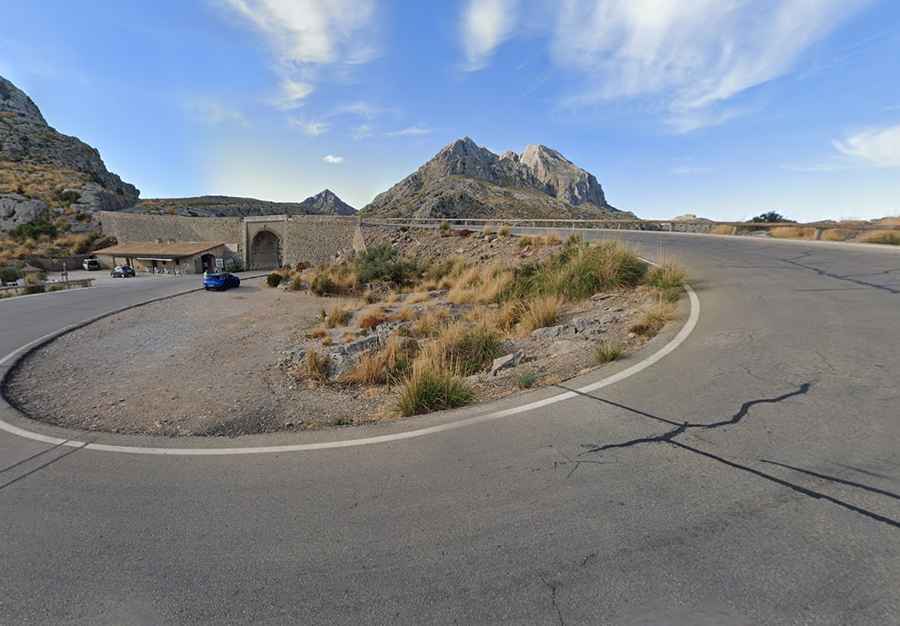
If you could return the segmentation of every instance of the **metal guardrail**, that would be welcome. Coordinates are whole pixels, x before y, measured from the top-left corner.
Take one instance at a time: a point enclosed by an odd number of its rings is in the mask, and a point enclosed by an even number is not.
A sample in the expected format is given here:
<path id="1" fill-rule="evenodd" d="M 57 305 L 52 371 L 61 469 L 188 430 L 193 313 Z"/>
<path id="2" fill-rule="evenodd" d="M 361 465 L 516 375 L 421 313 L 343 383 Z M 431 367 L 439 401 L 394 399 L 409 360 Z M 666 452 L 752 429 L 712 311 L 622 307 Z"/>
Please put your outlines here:
<path id="1" fill-rule="evenodd" d="M 84 279 L 76 279 L 64 281 L 47 282 L 34 285 L 12 285 L 0 286 L 0 298 L 11 297 L 33 293 L 45 293 L 70 289 L 92 287 L 95 280 L 94 278 L 86 278 Z M 35 289 L 42 287 L 44 289 Z"/>
<path id="2" fill-rule="evenodd" d="M 805 229 L 815 229 L 815 238 L 819 239 L 823 231 L 834 229 L 849 231 L 900 230 L 900 224 L 843 223 L 835 222 L 793 223 L 789 222 L 773 223 L 654 220 L 579 219 L 513 218 L 371 218 L 362 217 L 359 222 L 363 225 L 385 225 L 392 226 L 407 225 L 438 226 L 445 222 L 453 226 L 484 226 L 488 225 L 518 227 L 569 228 L 573 230 L 577 228 L 591 228 L 617 230 L 635 230 L 673 232 L 691 232 L 708 233 L 715 229 L 732 228 L 732 234 L 786 227 Z"/>

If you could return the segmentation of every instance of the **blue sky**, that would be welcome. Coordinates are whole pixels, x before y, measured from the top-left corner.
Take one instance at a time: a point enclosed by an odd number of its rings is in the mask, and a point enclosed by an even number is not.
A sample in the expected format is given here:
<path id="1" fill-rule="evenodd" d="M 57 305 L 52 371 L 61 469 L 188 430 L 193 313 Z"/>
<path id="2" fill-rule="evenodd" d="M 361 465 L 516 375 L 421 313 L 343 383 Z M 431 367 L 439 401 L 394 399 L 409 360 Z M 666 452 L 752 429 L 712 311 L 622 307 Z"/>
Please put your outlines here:
<path id="1" fill-rule="evenodd" d="M 3 0 L 4 37 L 0 40 L 0 73 L 30 93 L 52 126 L 98 147 L 109 168 L 140 188 L 144 197 L 225 194 L 298 201 L 327 187 L 358 208 L 407 174 L 453 139 L 466 135 L 497 152 L 537 142 L 552 146 L 598 177 L 611 203 L 645 217 L 669 217 L 689 211 L 716 219 L 742 219 L 771 208 L 798 219 L 900 215 L 900 2 L 889 0 L 494 0 L 446 2 L 351 0 L 223 0 L 120 2 Z"/>

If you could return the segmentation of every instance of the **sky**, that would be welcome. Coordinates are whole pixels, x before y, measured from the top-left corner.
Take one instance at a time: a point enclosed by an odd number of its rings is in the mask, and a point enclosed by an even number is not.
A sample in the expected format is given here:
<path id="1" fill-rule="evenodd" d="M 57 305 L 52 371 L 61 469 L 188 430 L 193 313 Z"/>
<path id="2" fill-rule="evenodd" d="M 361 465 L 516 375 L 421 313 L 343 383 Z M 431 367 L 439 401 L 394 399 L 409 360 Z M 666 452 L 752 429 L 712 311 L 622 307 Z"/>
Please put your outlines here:
<path id="1" fill-rule="evenodd" d="M 140 188 L 142 198 L 224 194 L 297 202 L 328 187 L 357 209 L 413 171 L 450 141 L 466 135 L 497 153 L 537 142 L 554 148 L 599 178 L 610 204 L 649 219 L 692 213 L 718 220 L 740 220 L 773 209 L 802 222 L 825 218 L 867 218 L 900 214 L 900 2 L 893 0 L 477 0 L 431 2 L 362 0 L 120 0 L 114 3 L 88 0 L 3 0 L 4 37 L 0 38 L 0 73 L 29 93 L 52 126 L 98 147 L 109 169 Z"/>

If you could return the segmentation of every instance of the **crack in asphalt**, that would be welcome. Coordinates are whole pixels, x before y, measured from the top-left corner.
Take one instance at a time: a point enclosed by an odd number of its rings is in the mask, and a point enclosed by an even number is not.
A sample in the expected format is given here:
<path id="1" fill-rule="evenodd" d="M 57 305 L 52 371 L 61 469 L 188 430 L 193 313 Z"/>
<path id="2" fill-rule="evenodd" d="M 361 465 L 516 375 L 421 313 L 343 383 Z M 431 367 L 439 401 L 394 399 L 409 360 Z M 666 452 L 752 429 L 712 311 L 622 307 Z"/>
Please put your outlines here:
<path id="1" fill-rule="evenodd" d="M 880 290 L 896 295 L 900 294 L 900 289 L 895 288 L 866 281 L 855 278 L 851 275 L 840 275 L 827 271 L 815 266 L 799 262 L 799 260 L 809 257 L 812 253 L 810 250 L 798 256 L 790 258 L 781 258 L 780 261 L 814 272 L 821 276 Z"/>
<path id="2" fill-rule="evenodd" d="M 555 610 L 560 626 L 565 626 L 565 622 L 562 615 L 558 602 L 558 584 L 549 582 L 544 576 L 539 574 L 539 577 L 542 583 L 550 590 L 551 596 L 551 603 Z"/>
<path id="3" fill-rule="evenodd" d="M 746 472 L 774 483 L 811 498 L 828 502 L 873 520 L 900 529 L 900 521 L 896 520 L 818 491 L 814 490 L 684 443 L 676 439 L 691 429 L 709 430 L 737 424 L 748 415 L 753 406 L 768 403 L 772 404 L 782 402 L 790 398 L 807 394 L 812 387 L 812 383 L 803 383 L 796 390 L 768 398 L 760 398 L 742 403 L 737 412 L 728 419 L 710 423 L 694 423 L 684 422 L 680 424 L 668 419 L 631 407 L 560 385 L 557 386 L 585 397 L 627 410 L 636 414 L 675 426 L 673 429 L 659 435 L 637 438 L 624 442 L 608 444 L 581 444 L 585 450 L 578 455 L 593 454 L 613 449 L 628 448 L 643 444 L 665 443 L 716 461 L 732 468 Z M 851 481 L 829 476 L 771 461 L 760 460 L 764 462 L 815 476 L 821 479 L 830 480 L 890 497 L 900 499 L 896 494 Z"/>

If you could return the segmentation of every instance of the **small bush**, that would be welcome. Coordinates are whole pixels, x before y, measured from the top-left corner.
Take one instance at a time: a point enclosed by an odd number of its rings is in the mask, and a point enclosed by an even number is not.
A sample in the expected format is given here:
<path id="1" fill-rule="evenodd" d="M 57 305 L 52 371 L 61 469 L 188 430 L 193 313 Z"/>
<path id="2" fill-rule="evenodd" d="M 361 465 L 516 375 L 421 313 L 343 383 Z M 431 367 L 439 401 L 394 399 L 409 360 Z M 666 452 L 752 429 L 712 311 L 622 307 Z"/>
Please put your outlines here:
<path id="1" fill-rule="evenodd" d="M 295 274 L 291 279 L 288 289 L 292 291 L 299 291 L 303 289 L 305 285 L 300 274 Z"/>
<path id="2" fill-rule="evenodd" d="M 322 297 L 330 295 L 336 295 L 338 291 L 337 285 L 329 275 L 322 273 L 317 273 L 310 284 L 310 290 L 316 295 Z"/>
<path id="3" fill-rule="evenodd" d="M 651 267 L 646 276 L 646 283 L 661 290 L 681 288 L 686 280 L 686 271 L 679 265 L 672 261 L 666 261 L 658 265 Z"/>
<path id="4" fill-rule="evenodd" d="M 723 235 L 735 235 L 735 229 L 733 226 L 722 224 L 711 227 L 710 234 Z"/>
<path id="5" fill-rule="evenodd" d="M 489 237 L 494 235 L 495 231 L 493 227 L 489 224 L 488 224 L 483 227 L 482 232 L 482 236 L 485 237 Z"/>
<path id="6" fill-rule="evenodd" d="M 507 237 L 511 235 L 511 227 L 507 225 L 502 225 L 498 231 L 498 235 L 501 237 Z"/>
<path id="7" fill-rule="evenodd" d="M 284 278 L 281 273 L 277 272 L 273 272 L 268 274 L 266 278 L 266 283 L 268 287 L 278 287 L 281 283 Z"/>
<path id="8" fill-rule="evenodd" d="M 433 356 L 416 359 L 409 375 L 403 383 L 397 405 L 398 411 L 403 417 L 464 406 L 474 400 L 474 393 L 458 375 L 454 373 L 455 368 L 449 363 Z"/>
<path id="9" fill-rule="evenodd" d="M 54 225 L 44 220 L 39 220 L 32 222 L 18 225 L 12 232 L 13 237 L 20 241 L 30 239 L 37 239 L 42 236 L 55 237 L 58 232 L 58 228 Z"/>
<path id="10" fill-rule="evenodd" d="M 18 269 L 12 266 L 7 266 L 0 269 L 0 282 L 5 283 L 15 283 L 21 276 Z"/>
<path id="11" fill-rule="evenodd" d="M 403 285 L 408 283 L 419 276 L 419 269 L 413 261 L 401 258 L 398 251 L 388 244 L 382 244 L 368 249 L 356 258 L 356 266 L 359 282 L 368 283 L 375 281 L 384 281 L 396 285 Z"/>
<path id="12" fill-rule="evenodd" d="M 544 236 L 543 240 L 543 244 L 549 246 L 561 245 L 561 239 L 557 233 L 551 233 Z"/>
<path id="13" fill-rule="evenodd" d="M 328 310 L 324 318 L 324 323 L 327 328 L 334 328 L 346 325 L 352 316 L 351 310 L 343 306 L 337 305 Z"/>
<path id="14" fill-rule="evenodd" d="M 431 347 L 443 362 L 453 363 L 457 367 L 459 375 L 468 376 L 484 369 L 502 352 L 502 339 L 496 331 L 485 324 L 477 324 L 468 328 L 460 322 L 444 328 L 434 343 Z"/>
<path id="15" fill-rule="evenodd" d="M 325 337 L 329 335 L 328 331 L 322 326 L 317 326 L 317 327 L 308 332 L 307 335 L 308 338 L 321 338 Z"/>
<path id="16" fill-rule="evenodd" d="M 304 373 L 308 378 L 317 382 L 327 382 L 328 374 L 330 364 L 328 356 L 313 350 L 306 352 L 303 368 Z"/>
<path id="17" fill-rule="evenodd" d="M 449 236 L 451 229 L 449 222 L 445 221 L 442 221 L 439 226 L 439 231 L 442 236 Z"/>
<path id="18" fill-rule="evenodd" d="M 536 372 L 528 371 L 524 372 L 518 376 L 516 381 L 518 386 L 523 389 L 528 389 L 534 386 L 538 380 L 538 376 Z"/>
<path id="19" fill-rule="evenodd" d="M 463 228 L 455 231 L 455 235 L 461 238 L 467 238 L 471 236 L 475 232 L 470 229 Z"/>
<path id="20" fill-rule="evenodd" d="M 392 335 L 380 350 L 371 351 L 361 356 L 354 368 L 343 377 L 342 381 L 351 384 L 363 384 L 367 385 L 386 384 L 393 384 L 399 380 L 408 373 L 418 352 L 418 343 L 413 339 Z"/>
<path id="21" fill-rule="evenodd" d="M 528 334 L 536 329 L 554 325 L 558 320 L 560 315 L 563 303 L 559 296 L 548 295 L 546 296 L 541 296 L 525 302 L 518 327 L 523 334 Z"/>
<path id="22" fill-rule="evenodd" d="M 372 330 L 387 320 L 387 316 L 385 310 L 379 306 L 374 306 L 363 311 L 359 320 L 358 324 L 361 329 L 368 330 Z"/>
<path id="23" fill-rule="evenodd" d="M 24 291 L 25 294 L 30 294 L 45 293 L 46 289 L 45 285 L 41 284 L 30 284 L 25 286 Z"/>
<path id="24" fill-rule="evenodd" d="M 630 327 L 630 331 L 645 337 L 654 337 L 664 327 L 666 323 L 675 318 L 675 307 L 668 303 L 659 303 L 645 313 L 641 319 Z"/>
<path id="25" fill-rule="evenodd" d="M 415 337 L 430 337 L 438 334 L 443 326 L 445 321 L 449 316 L 448 312 L 442 308 L 435 308 L 428 311 L 413 322 L 410 329 Z"/>
<path id="26" fill-rule="evenodd" d="M 608 341 L 603 341 L 597 345 L 594 351 L 594 359 L 597 364 L 602 364 L 614 361 L 618 359 L 623 355 L 624 351 L 621 345 Z"/>

